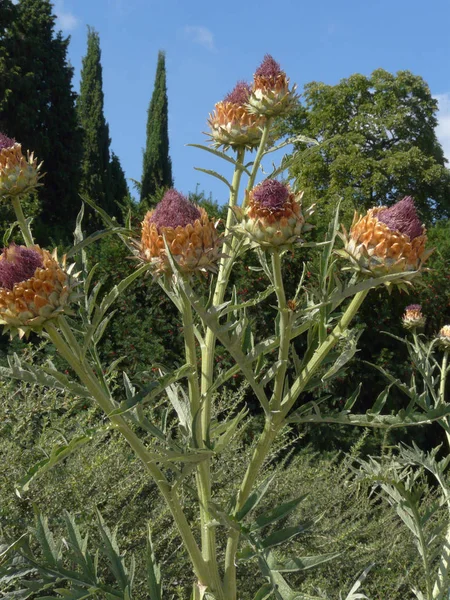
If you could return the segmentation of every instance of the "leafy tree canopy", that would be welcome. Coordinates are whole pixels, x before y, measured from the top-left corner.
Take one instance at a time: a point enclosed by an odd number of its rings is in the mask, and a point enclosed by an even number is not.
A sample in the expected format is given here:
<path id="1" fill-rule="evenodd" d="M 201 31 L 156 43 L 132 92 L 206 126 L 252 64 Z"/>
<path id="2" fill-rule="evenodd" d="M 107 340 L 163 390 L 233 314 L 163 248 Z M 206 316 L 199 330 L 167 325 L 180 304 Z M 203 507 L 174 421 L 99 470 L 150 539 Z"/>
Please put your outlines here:
<path id="1" fill-rule="evenodd" d="M 404 195 L 413 196 L 423 219 L 429 222 L 438 218 L 450 215 L 450 171 L 446 168 L 444 154 L 435 134 L 437 103 L 424 80 L 408 71 L 401 71 L 394 75 L 378 68 L 369 78 L 357 73 L 333 86 L 315 82 L 306 84 L 302 104 L 290 119 L 288 125 L 289 134 L 306 134 L 320 143 L 296 155 L 291 172 L 299 189 L 304 190 L 309 202 L 318 202 L 318 217 L 328 222 L 338 198 L 342 198 L 344 211 L 351 215 L 354 209 L 363 210 L 375 205 L 390 205 Z"/>

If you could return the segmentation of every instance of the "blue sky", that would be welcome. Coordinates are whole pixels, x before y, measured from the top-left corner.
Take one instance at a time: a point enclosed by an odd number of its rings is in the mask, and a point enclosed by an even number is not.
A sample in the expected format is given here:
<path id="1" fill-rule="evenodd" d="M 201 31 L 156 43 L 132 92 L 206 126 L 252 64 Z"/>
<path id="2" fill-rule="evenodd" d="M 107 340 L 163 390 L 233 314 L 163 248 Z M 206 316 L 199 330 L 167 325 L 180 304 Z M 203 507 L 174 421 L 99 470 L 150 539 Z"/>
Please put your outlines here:
<path id="1" fill-rule="evenodd" d="M 450 19 L 450 0 L 430 0 L 426 3 L 415 0 L 353 0 L 305 2 L 301 0 L 212 2 L 199 0 L 54 0 L 58 27 L 71 36 L 69 55 L 75 70 L 74 88 L 78 91 L 82 56 L 86 53 L 86 26 L 91 25 L 99 32 L 102 52 L 106 118 L 109 124 L 113 150 L 118 154 L 128 179 L 140 179 L 148 105 L 153 89 L 158 49 L 165 50 L 168 86 L 170 151 L 177 189 L 185 193 L 195 190 L 196 185 L 221 203 L 227 199 L 226 188 L 222 183 L 194 170 L 194 166 L 220 170 L 226 174 L 221 160 L 185 145 L 189 143 L 205 143 L 206 121 L 215 104 L 241 79 L 249 80 L 266 53 L 271 53 L 301 90 L 304 84 L 313 80 L 332 84 L 356 72 L 367 74 L 380 67 L 392 72 L 407 69 L 424 78 L 440 102 L 438 135 L 450 160 L 450 37 L 447 30 Z"/>

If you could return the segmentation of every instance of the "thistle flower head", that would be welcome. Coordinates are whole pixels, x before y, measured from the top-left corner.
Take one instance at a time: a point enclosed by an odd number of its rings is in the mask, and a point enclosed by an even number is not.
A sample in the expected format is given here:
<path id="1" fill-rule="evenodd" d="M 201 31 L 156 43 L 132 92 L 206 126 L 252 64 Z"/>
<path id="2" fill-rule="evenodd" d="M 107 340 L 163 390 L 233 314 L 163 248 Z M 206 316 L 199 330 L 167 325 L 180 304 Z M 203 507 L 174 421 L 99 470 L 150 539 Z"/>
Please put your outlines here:
<path id="1" fill-rule="evenodd" d="M 444 351 L 450 352 L 450 325 L 446 325 L 441 328 L 437 337 L 437 343 L 440 348 Z"/>
<path id="2" fill-rule="evenodd" d="M 261 64 L 255 72 L 251 95 L 248 101 L 249 110 L 255 114 L 266 117 L 287 115 L 292 109 L 299 97 L 295 94 L 296 86 L 289 88 L 289 80 L 285 73 L 271 55 L 266 54 Z"/>
<path id="3" fill-rule="evenodd" d="M 0 287 L 12 290 L 14 284 L 25 281 L 33 276 L 38 267 L 42 267 L 43 263 L 42 256 L 35 250 L 22 246 L 12 245 L 8 248 L 4 248 L 0 261 Z"/>
<path id="4" fill-rule="evenodd" d="M 0 132 L 0 199 L 21 196 L 35 189 L 39 184 L 38 182 L 40 178 L 39 172 L 40 166 L 32 153 L 27 152 L 27 157 L 23 156 L 21 145 Z"/>
<path id="5" fill-rule="evenodd" d="M 404 198 L 392 206 L 392 207 L 381 210 L 377 215 L 378 220 L 387 225 L 391 230 L 396 231 L 408 236 L 411 240 L 423 234 L 423 226 L 418 217 L 412 196 L 409 196 Z"/>
<path id="6" fill-rule="evenodd" d="M 69 312 L 69 304 L 76 299 L 75 288 L 75 281 L 70 274 L 73 265 L 66 269 L 64 257 L 61 266 L 57 258 L 56 251 L 52 254 L 38 246 L 29 248 L 12 244 L 0 254 L 0 324 L 4 325 L 4 331 L 10 330 L 11 335 L 28 335 L 30 331 L 40 331 L 47 320 L 57 318 L 62 312 Z"/>
<path id="7" fill-rule="evenodd" d="M 384 207 L 370 209 L 363 217 L 355 213 L 354 219 L 349 234 L 344 230 L 345 249 L 337 252 L 351 260 L 351 268 L 355 269 L 364 275 L 379 277 L 385 275 L 397 273 L 409 273 L 406 277 L 395 281 L 397 285 L 404 286 L 410 282 L 419 272 L 432 251 L 425 248 L 427 239 L 425 226 L 421 225 L 416 212 L 412 198 L 406 197 L 390 208 Z"/>
<path id="8" fill-rule="evenodd" d="M 402 318 L 402 323 L 405 328 L 409 330 L 423 329 L 425 325 L 426 320 L 422 312 L 422 306 L 418 304 L 413 304 L 406 306 L 405 311 Z"/>
<path id="9" fill-rule="evenodd" d="M 280 249 L 291 248 L 294 244 L 299 242 L 301 233 L 311 228 L 305 222 L 305 217 L 302 209 L 301 200 L 302 194 L 296 197 L 287 185 L 275 180 L 268 179 L 256 186 L 248 195 L 247 207 L 243 213 L 239 208 L 234 212 L 240 221 L 240 224 L 235 231 L 243 233 L 253 242 L 257 245 L 267 249 L 276 247 Z"/>
<path id="10" fill-rule="evenodd" d="M 142 224 L 142 234 L 140 248 L 141 259 L 151 263 L 155 274 L 171 272 L 172 267 L 167 254 L 166 245 L 181 271 L 188 273 L 199 271 L 216 270 L 216 264 L 221 255 L 219 251 L 221 240 L 216 228 L 216 223 L 209 218 L 205 210 L 195 205 L 175 189 L 171 189 L 166 192 L 163 198 L 154 210 L 147 213 Z"/>
<path id="11" fill-rule="evenodd" d="M 167 227 L 175 228 L 178 227 L 185 227 L 188 223 L 192 224 L 201 217 L 199 209 L 183 195 L 174 189 L 169 189 L 165 194 L 149 218 L 150 222 L 155 224 L 158 228 Z"/>
<path id="12" fill-rule="evenodd" d="M 209 115 L 208 124 L 210 128 L 210 132 L 209 136 L 216 147 L 222 147 L 226 149 L 230 147 L 234 149 L 245 148 L 252 150 L 259 144 L 262 134 L 262 127 L 264 123 L 264 119 L 249 112 L 247 106 L 251 91 L 251 86 L 244 81 L 239 81 L 230 93 L 226 95 L 223 101 L 216 104 L 214 112 Z"/>

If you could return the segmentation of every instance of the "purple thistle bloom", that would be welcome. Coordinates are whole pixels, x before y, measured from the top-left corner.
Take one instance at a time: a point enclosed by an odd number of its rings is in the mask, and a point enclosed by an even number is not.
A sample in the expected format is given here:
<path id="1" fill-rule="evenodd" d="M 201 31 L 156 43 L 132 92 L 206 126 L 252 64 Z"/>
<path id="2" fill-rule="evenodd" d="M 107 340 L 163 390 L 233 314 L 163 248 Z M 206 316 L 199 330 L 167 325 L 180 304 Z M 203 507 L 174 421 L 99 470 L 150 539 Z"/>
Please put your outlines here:
<path id="1" fill-rule="evenodd" d="M 421 311 L 422 307 L 420 304 L 413 304 L 406 306 L 405 311 Z"/>
<path id="2" fill-rule="evenodd" d="M 251 85 L 244 81 L 239 81 L 231 92 L 224 98 L 224 102 L 228 102 L 234 104 L 242 106 L 247 103 L 251 90 Z"/>
<path id="3" fill-rule="evenodd" d="M 168 227 L 175 228 L 179 226 L 184 228 L 188 223 L 193 224 L 196 220 L 201 218 L 200 210 L 183 195 L 174 189 L 169 189 L 154 210 L 149 219 L 150 223 L 154 223 L 158 229 L 161 227 Z"/>
<path id="4" fill-rule="evenodd" d="M 390 208 L 383 210 L 377 214 L 377 219 L 387 225 L 391 230 L 395 230 L 410 237 L 410 241 L 423 234 L 423 227 L 418 217 L 412 197 L 408 196 L 399 201 Z"/>
<path id="5" fill-rule="evenodd" d="M 276 180 L 267 179 L 260 184 L 253 190 L 253 200 L 258 203 L 262 207 L 277 210 L 282 209 L 289 197 L 289 190 L 287 186 Z"/>
<path id="6" fill-rule="evenodd" d="M 4 149 L 5 148 L 9 148 L 15 145 L 15 140 L 12 138 L 7 137 L 7 136 L 0 132 L 0 151 Z"/>
<path id="7" fill-rule="evenodd" d="M 3 249 L 2 259 L 0 261 L 0 286 L 4 288 L 13 289 L 14 284 L 25 281 L 34 276 L 36 269 L 43 266 L 43 261 L 41 256 L 36 250 L 12 244 L 7 248 Z"/>
<path id="8" fill-rule="evenodd" d="M 275 61 L 271 55 L 266 54 L 263 61 L 256 71 L 254 76 L 262 76 L 268 78 L 275 78 L 281 74 L 282 72 L 280 65 Z"/>

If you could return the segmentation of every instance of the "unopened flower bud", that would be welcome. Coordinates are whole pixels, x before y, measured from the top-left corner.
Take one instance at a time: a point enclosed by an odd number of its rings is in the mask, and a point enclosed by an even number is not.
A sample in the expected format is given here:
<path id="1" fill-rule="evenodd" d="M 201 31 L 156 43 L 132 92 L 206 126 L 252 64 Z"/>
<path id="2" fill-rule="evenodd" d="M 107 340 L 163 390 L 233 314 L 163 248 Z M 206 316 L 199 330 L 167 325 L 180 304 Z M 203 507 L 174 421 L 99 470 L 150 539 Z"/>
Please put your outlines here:
<path id="1" fill-rule="evenodd" d="M 446 325 L 441 328 L 437 337 L 437 345 L 444 351 L 450 352 L 450 325 Z"/>
<path id="2" fill-rule="evenodd" d="M 425 326 L 426 318 L 422 313 L 422 309 L 421 305 L 417 304 L 413 304 L 406 307 L 402 319 L 402 323 L 405 328 L 409 330 L 422 330 Z"/>

